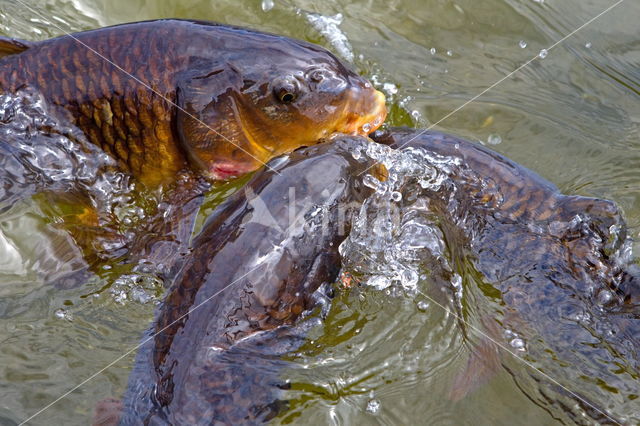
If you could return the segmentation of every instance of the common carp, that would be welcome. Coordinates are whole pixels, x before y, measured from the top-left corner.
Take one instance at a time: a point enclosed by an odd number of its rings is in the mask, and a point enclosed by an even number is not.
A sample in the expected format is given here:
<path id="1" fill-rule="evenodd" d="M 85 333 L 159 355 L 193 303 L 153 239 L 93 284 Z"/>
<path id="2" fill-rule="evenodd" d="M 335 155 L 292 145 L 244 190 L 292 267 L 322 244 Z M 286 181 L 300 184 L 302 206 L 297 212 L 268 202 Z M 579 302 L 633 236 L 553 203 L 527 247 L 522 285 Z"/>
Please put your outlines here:
<path id="1" fill-rule="evenodd" d="M 187 166 L 198 170 L 211 179 L 224 179 L 255 170 L 271 158 L 329 136 L 333 133 L 368 134 L 382 124 L 386 115 L 384 96 L 325 49 L 313 44 L 252 30 L 206 22 L 171 19 L 126 24 L 77 33 L 39 42 L 1 38 L 0 46 L 0 91 L 13 93 L 25 88 L 33 88 L 64 117 L 81 129 L 84 135 L 64 134 L 75 141 L 83 136 L 117 160 L 120 166 L 149 186 L 174 181 L 176 174 Z M 56 133 L 58 129 L 43 128 L 38 130 Z"/>
<path id="2" fill-rule="evenodd" d="M 149 331 L 139 351 L 125 398 L 121 424 L 237 424 L 261 422 L 277 414 L 284 402 L 279 400 L 279 388 L 285 384 L 278 376 L 284 364 L 280 356 L 294 350 L 301 342 L 291 330 L 291 324 L 315 306 L 314 293 L 322 283 L 332 283 L 336 278 L 340 265 L 338 247 L 348 232 L 352 217 L 371 190 L 354 177 L 372 165 L 371 161 L 354 159 L 348 150 L 352 138 L 345 137 L 330 144 L 325 143 L 294 152 L 289 158 L 275 160 L 253 177 L 246 187 L 229 198 L 215 210 L 194 242 L 187 259 L 160 307 L 155 324 Z"/>
<path id="3" fill-rule="evenodd" d="M 434 131 L 393 129 L 372 135 L 374 140 L 421 155 L 437 157 L 447 164 L 448 169 L 434 164 L 442 183 L 436 191 L 408 180 L 401 183 L 403 195 L 401 210 L 410 210 L 438 228 L 450 248 L 447 266 L 431 255 L 422 257 L 433 275 L 447 283 L 455 272 L 477 282 L 488 299 L 497 301 L 497 312 L 479 320 L 487 325 L 485 332 L 489 336 L 471 356 L 468 369 L 456 379 L 451 396 L 456 401 L 477 385 L 478 373 L 485 374 L 503 351 L 495 346 L 495 342 L 513 343 L 513 351 L 526 350 L 527 360 L 541 366 L 548 376 L 542 378 L 548 389 L 539 389 L 546 404 L 555 404 L 559 410 L 570 412 L 575 409 L 549 393 L 548 388 L 574 400 L 581 409 L 568 415 L 575 420 L 584 414 L 601 423 L 617 423 L 626 415 L 638 422 L 637 379 L 640 369 L 640 281 L 637 268 L 629 258 L 627 230 L 620 209 L 611 201 L 572 195 L 563 195 L 554 185 L 522 166 L 480 145 Z M 606 393 L 623 404 L 613 411 L 601 401 Z M 477 359 L 493 352 L 495 359 Z M 483 311 L 474 305 L 473 312 Z M 418 207 L 415 203 L 427 200 Z"/>

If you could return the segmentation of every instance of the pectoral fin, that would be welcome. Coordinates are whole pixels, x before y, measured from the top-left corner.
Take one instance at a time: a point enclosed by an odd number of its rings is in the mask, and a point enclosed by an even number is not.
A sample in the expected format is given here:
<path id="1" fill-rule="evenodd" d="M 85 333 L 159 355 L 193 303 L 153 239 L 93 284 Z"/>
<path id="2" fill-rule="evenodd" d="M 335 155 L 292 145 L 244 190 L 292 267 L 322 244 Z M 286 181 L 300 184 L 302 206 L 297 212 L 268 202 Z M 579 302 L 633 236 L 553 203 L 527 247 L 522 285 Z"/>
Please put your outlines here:
<path id="1" fill-rule="evenodd" d="M 192 67 L 178 78 L 176 98 L 179 107 L 176 120 L 179 137 L 184 149 L 191 161 L 207 170 L 208 163 L 214 160 L 212 156 L 213 149 L 217 144 L 227 142 L 234 139 L 243 132 L 232 118 L 236 115 L 232 94 L 240 90 L 242 83 L 242 79 L 238 71 L 233 67 L 225 63 L 219 64 L 205 61 Z"/>
<path id="2" fill-rule="evenodd" d="M 32 42 L 4 37 L 0 37 L 0 58 L 11 55 L 20 53 L 28 49 L 33 46 Z"/>
<path id="3" fill-rule="evenodd" d="M 459 401 L 486 383 L 497 374 L 501 365 L 500 349 L 496 343 L 499 333 L 496 326 L 492 321 L 485 319 L 483 323 L 486 329 L 486 334 L 482 338 L 478 344 L 472 346 L 467 364 L 463 371 L 458 374 L 454 379 L 449 395 L 449 399 L 453 401 Z"/>

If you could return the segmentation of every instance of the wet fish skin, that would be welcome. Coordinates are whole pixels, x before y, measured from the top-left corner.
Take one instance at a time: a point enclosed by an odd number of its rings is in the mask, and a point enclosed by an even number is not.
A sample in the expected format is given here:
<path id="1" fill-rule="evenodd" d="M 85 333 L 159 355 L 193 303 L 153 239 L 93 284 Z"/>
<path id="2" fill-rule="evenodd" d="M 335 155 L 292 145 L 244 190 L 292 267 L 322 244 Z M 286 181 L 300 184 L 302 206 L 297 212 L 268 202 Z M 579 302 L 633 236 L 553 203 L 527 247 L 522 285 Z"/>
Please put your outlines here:
<path id="1" fill-rule="evenodd" d="M 340 266 L 338 246 L 345 237 L 352 217 L 370 191 L 354 178 L 372 163 L 362 160 L 356 161 L 348 151 L 349 138 L 296 151 L 288 160 L 276 159 L 270 164 L 278 173 L 266 169 L 254 176 L 243 191 L 236 193 L 216 209 L 195 241 L 188 259 L 173 283 L 158 313 L 156 322 L 147 335 L 158 334 L 140 349 L 125 398 L 121 424 L 138 424 L 141 420 L 153 424 L 241 424 L 262 422 L 274 416 L 285 402 L 278 400 L 282 383 L 278 376 L 285 363 L 280 356 L 295 349 L 302 340 L 289 326 L 314 306 L 313 292 L 323 283 L 334 282 Z M 290 221 L 289 200 L 295 206 L 296 220 Z"/>
<path id="2" fill-rule="evenodd" d="M 150 186 L 168 182 L 187 164 L 214 179 L 227 179 L 256 169 L 271 158 L 317 140 L 334 132 L 365 133 L 362 127 L 366 124 L 372 129 L 380 125 L 386 114 L 383 96 L 329 52 L 318 46 L 280 36 L 208 22 L 171 19 L 126 24 L 77 33 L 39 42 L 24 42 L 0 37 L 0 90 L 13 93 L 26 86 L 35 87 L 50 103 L 59 107 L 59 113 L 79 127 L 83 133 L 66 135 L 73 140 L 85 137 L 118 161 L 120 165 Z M 295 95 L 292 101 L 278 99 L 288 91 Z"/>
<path id="3" fill-rule="evenodd" d="M 528 360 L 536 359 L 547 374 L 572 388 L 572 375 L 600 380 L 631 404 L 637 391 L 637 375 L 640 370 L 640 280 L 637 268 L 617 256 L 627 241 L 626 225 L 619 207 L 613 201 L 563 194 L 553 185 L 528 169 L 480 145 L 435 131 L 422 132 L 415 129 L 392 129 L 372 135 L 372 139 L 396 148 L 412 148 L 461 159 L 461 165 L 450 177 L 456 189 L 433 193 L 425 192 L 419 195 L 429 198 L 430 207 L 442 222 L 442 230 L 455 230 L 445 238 L 461 246 L 452 257 L 452 268 L 473 268 L 484 283 L 489 285 L 502 302 L 501 315 L 496 319 L 502 329 L 517 330 L 526 341 L 537 342 L 527 347 Z M 603 416 L 604 409 L 593 395 L 600 387 L 574 389 L 572 394 L 545 379 L 539 389 L 548 403 L 555 405 L 579 423 L 585 420 L 557 397 L 557 393 L 573 399 L 589 417 L 602 424 L 614 423 L 616 415 Z M 453 390 L 451 394 L 460 399 L 475 387 L 473 376 L 477 371 L 464 371 L 459 377 L 470 376 L 459 382 L 466 388 Z M 490 359 L 483 363 L 469 362 L 484 369 L 494 362 Z M 533 348 L 543 341 L 544 351 Z M 500 351 L 491 345 L 498 356 Z"/>

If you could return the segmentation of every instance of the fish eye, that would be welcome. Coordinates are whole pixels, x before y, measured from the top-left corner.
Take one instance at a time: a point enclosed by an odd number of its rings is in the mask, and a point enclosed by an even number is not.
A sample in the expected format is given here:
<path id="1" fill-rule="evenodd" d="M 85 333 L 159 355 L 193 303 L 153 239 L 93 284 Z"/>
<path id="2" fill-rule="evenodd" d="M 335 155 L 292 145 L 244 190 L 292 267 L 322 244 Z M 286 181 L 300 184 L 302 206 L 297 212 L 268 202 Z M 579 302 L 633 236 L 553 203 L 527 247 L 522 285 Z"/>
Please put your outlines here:
<path id="1" fill-rule="evenodd" d="M 294 102 L 298 97 L 300 89 L 298 83 L 296 79 L 292 77 L 288 77 L 286 78 L 276 79 L 273 83 L 273 91 L 274 95 L 281 103 L 288 104 Z"/>
<path id="2" fill-rule="evenodd" d="M 280 95 L 280 98 L 281 102 L 286 103 L 290 103 L 294 101 L 295 100 L 295 96 L 293 93 L 289 92 L 285 92 Z"/>

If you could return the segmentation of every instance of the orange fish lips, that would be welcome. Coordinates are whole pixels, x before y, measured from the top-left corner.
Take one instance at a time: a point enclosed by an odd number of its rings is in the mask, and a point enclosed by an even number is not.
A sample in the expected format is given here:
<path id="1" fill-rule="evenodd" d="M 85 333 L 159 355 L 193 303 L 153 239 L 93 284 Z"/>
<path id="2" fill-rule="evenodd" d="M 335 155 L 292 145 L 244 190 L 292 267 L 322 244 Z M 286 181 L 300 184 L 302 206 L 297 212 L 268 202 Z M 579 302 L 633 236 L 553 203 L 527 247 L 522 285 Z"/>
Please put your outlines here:
<path id="1" fill-rule="evenodd" d="M 338 126 L 336 131 L 341 133 L 366 136 L 380 127 L 386 118 L 387 112 L 385 101 L 385 96 L 379 91 L 372 88 L 368 88 L 366 93 L 358 92 L 354 96 L 361 99 L 357 100 L 353 109 L 348 109 L 342 122 Z"/>

